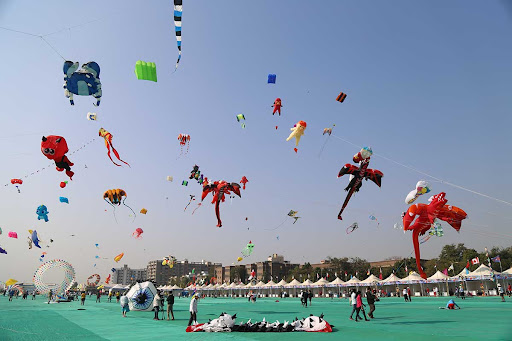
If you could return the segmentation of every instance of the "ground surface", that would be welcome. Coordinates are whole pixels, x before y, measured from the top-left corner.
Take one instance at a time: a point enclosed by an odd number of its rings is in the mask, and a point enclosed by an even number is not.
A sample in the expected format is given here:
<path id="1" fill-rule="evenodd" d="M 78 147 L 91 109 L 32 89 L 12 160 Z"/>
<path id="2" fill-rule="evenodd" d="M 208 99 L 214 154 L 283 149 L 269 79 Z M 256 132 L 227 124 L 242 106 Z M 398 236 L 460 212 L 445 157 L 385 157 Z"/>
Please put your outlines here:
<path id="1" fill-rule="evenodd" d="M 249 303 L 244 299 L 218 299 L 208 298 L 200 301 L 198 319 L 200 323 L 217 317 L 223 311 L 233 314 L 237 313 L 238 323 L 250 319 L 260 321 L 265 317 L 267 321 L 281 321 L 304 317 L 311 313 L 317 315 L 324 313 L 325 319 L 335 327 L 332 334 L 288 333 L 279 335 L 280 341 L 289 340 L 316 340 L 320 339 L 339 340 L 447 340 L 512 340 L 512 300 L 502 303 L 497 297 L 483 297 L 456 301 L 462 306 L 462 310 L 452 311 L 437 309 L 447 303 L 447 298 L 414 298 L 412 303 L 406 303 L 400 298 L 385 298 L 378 302 L 374 320 L 367 322 L 355 322 L 348 319 L 351 309 L 346 299 L 313 299 L 312 307 L 302 308 L 298 300 L 293 298 L 281 299 L 279 303 L 272 299 L 260 299 L 254 304 Z M 77 310 L 81 305 L 77 302 L 45 305 L 43 297 L 37 297 L 36 301 L 16 299 L 9 303 L 6 297 L 0 296 L 0 340 L 143 340 L 161 338 L 194 340 L 207 338 L 219 340 L 229 339 L 246 340 L 275 340 L 276 335 L 271 333 L 222 333 L 205 335 L 205 333 L 185 333 L 189 315 L 188 310 L 189 299 L 176 299 L 175 310 L 176 321 L 153 321 L 153 312 L 130 312 L 127 318 L 122 318 L 119 303 L 108 303 L 105 297 L 101 303 L 95 303 L 95 298 L 87 298 L 84 310 Z"/>

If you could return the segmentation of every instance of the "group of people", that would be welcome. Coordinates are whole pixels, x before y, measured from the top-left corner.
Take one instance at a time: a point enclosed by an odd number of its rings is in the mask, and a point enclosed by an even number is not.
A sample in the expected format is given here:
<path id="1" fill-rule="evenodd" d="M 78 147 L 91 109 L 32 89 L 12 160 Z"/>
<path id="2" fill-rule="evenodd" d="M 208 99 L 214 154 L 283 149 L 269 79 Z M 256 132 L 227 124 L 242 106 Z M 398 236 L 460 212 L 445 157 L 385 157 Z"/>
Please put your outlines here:
<path id="1" fill-rule="evenodd" d="M 353 314 L 356 313 L 355 321 L 362 320 L 362 318 L 358 315 L 362 312 L 366 322 L 371 320 L 367 318 L 365 310 L 366 305 L 363 304 L 361 291 L 357 291 L 354 288 L 351 293 L 350 299 L 350 303 L 353 308 L 352 312 L 350 316 L 350 320 L 354 320 Z M 374 289 L 373 291 L 369 288 L 367 288 L 366 295 L 367 303 L 370 309 L 368 315 L 369 318 L 374 318 L 373 314 L 375 310 L 375 302 L 379 300 Z"/>
<path id="2" fill-rule="evenodd" d="M 164 311 L 164 302 L 167 301 L 167 320 L 174 319 L 173 307 L 175 298 L 171 290 L 167 296 L 168 297 L 163 296 L 162 292 L 158 291 L 154 297 L 153 302 L 154 320 L 160 320 L 158 315 L 160 311 Z M 121 301 L 121 305 L 123 308 L 123 316 L 126 317 L 125 310 L 128 305 L 128 299 L 124 296 L 122 296 L 126 299 L 126 303 L 127 304 L 123 305 L 123 300 Z M 195 304 L 195 314 L 197 311 L 197 301 Z M 193 302 L 196 295 L 195 294 L 192 299 Z M 192 301 L 191 303 L 191 310 L 192 308 Z M 164 318 L 161 319 L 164 320 Z M 195 322 L 195 317 L 194 320 Z M 192 314 L 192 310 L 191 313 Z"/>
<path id="3" fill-rule="evenodd" d="M 308 299 L 309 299 L 309 303 L 311 307 L 311 303 L 313 295 L 313 294 L 311 290 L 308 292 L 306 289 L 305 291 L 301 291 L 300 295 L 301 301 L 303 307 L 307 307 L 308 303 Z"/>
<path id="4" fill-rule="evenodd" d="M 409 287 L 405 287 L 407 288 L 404 288 L 402 293 L 405 301 L 407 302 L 411 302 L 412 301 L 411 298 L 411 291 Z"/>

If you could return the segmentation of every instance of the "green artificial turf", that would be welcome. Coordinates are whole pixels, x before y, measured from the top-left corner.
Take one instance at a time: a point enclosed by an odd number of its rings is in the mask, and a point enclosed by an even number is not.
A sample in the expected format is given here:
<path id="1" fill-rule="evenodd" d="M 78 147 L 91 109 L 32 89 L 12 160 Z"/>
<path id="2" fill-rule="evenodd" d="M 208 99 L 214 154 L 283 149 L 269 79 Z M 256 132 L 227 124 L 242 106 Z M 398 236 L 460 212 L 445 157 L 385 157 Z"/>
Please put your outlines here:
<path id="1" fill-rule="evenodd" d="M 260 321 L 265 317 L 270 322 L 301 318 L 311 314 L 319 315 L 323 312 L 326 320 L 334 326 L 334 333 L 279 333 L 280 341 L 287 340 L 325 339 L 334 340 L 506 340 L 512 340 L 512 300 L 502 303 L 499 297 L 479 297 L 456 301 L 463 309 L 454 311 L 440 310 L 439 306 L 445 306 L 448 298 L 430 298 L 414 298 L 410 304 L 399 298 L 384 298 L 376 304 L 375 318 L 369 322 L 357 322 L 349 320 L 351 309 L 346 299 L 313 299 L 311 307 L 303 308 L 297 298 L 278 299 L 260 299 L 255 303 L 249 303 L 246 299 L 208 298 L 200 300 L 198 306 L 198 323 L 216 318 L 221 312 L 236 313 L 238 323 L 249 320 Z M 87 298 L 84 310 L 76 310 L 81 308 L 79 301 L 47 305 L 40 295 L 35 301 L 18 298 L 9 303 L 7 297 L 0 296 L 0 340 L 144 340 L 165 338 L 183 340 L 213 339 L 220 340 L 230 339 L 245 340 L 275 340 L 277 335 L 273 333 L 224 333 L 210 334 L 185 332 L 189 316 L 188 309 L 189 299 L 177 299 L 174 308 L 176 321 L 153 321 L 153 312 L 129 312 L 127 318 L 121 317 L 121 308 L 114 300 L 110 304 L 104 296 L 101 303 L 95 303 L 95 298 Z"/>

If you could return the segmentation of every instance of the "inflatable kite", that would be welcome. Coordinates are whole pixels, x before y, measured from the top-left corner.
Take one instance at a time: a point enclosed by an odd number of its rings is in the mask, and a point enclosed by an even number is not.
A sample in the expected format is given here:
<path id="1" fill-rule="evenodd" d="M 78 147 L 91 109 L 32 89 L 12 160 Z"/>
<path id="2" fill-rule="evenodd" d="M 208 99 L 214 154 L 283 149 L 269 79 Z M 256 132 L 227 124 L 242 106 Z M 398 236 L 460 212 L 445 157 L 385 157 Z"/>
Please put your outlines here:
<path id="1" fill-rule="evenodd" d="M 359 227 L 357 222 L 355 222 L 349 226 L 346 230 L 346 233 L 349 234 L 356 230 Z"/>
<path id="2" fill-rule="evenodd" d="M 418 181 L 416 185 L 416 189 L 412 191 L 406 196 L 405 201 L 406 204 L 412 204 L 419 196 L 430 192 L 431 188 L 430 189 L 430 185 L 427 181 L 421 180 L 422 181 Z"/>
<path id="3" fill-rule="evenodd" d="M 170 267 L 168 268 L 173 268 L 174 265 L 176 261 L 176 258 L 173 256 L 168 256 L 163 258 L 162 264 L 163 266 L 167 265 Z"/>
<path id="4" fill-rule="evenodd" d="M 121 189 L 110 189 L 112 190 L 107 190 L 103 195 L 104 200 L 111 205 L 114 209 L 114 218 L 115 216 L 115 205 L 120 206 L 122 202 L 122 204 L 130 209 L 134 215 L 135 216 L 136 216 L 135 212 L 129 206 L 125 204 L 126 198 L 127 200 L 127 195 L 125 191 Z"/>
<path id="5" fill-rule="evenodd" d="M 7 254 L 7 251 L 4 249 L 0 247 L 0 254 Z"/>
<path id="6" fill-rule="evenodd" d="M 157 82 L 156 65 L 155 63 L 151 62 L 145 62 L 140 60 L 136 62 L 135 69 L 135 73 L 138 80 L 147 80 L 155 82 Z"/>
<path id="7" fill-rule="evenodd" d="M 91 121 L 96 121 L 97 119 L 97 114 L 95 113 L 88 112 L 86 118 Z"/>
<path id="8" fill-rule="evenodd" d="M 182 26 L 182 0 L 174 0 L 174 15 L 175 33 L 177 42 L 177 46 L 179 53 L 175 68 L 175 72 L 177 70 L 181 57 L 181 48 L 182 38 L 181 34 Z"/>
<path id="9" fill-rule="evenodd" d="M 17 239 L 18 237 L 16 232 L 11 231 L 9 232 L 8 233 L 8 237 L 12 238 Z"/>
<path id="10" fill-rule="evenodd" d="M 51 135 L 46 137 L 44 136 L 42 137 L 41 148 L 42 153 L 50 160 L 54 160 L 56 167 L 57 171 L 61 172 L 66 169 L 66 175 L 71 179 L 74 174 L 71 170 L 71 168 L 74 164 L 69 160 L 65 154 L 69 151 L 65 137 Z"/>
<path id="11" fill-rule="evenodd" d="M 269 74 L 268 77 L 268 79 L 267 83 L 270 84 L 275 84 L 276 82 L 276 74 Z"/>
<path id="12" fill-rule="evenodd" d="M 445 193 L 442 192 L 432 197 L 431 201 L 428 205 L 424 204 L 415 204 L 409 207 L 403 218 L 404 231 L 409 230 L 414 231 L 412 236 L 417 266 L 419 274 L 425 279 L 427 278 L 420 264 L 420 254 L 418 237 L 423 235 L 432 228 L 436 218 L 445 221 L 457 231 L 460 230 L 462 221 L 467 217 L 466 212 L 459 208 L 451 205 L 446 205 L 447 201 L 445 197 Z"/>
<path id="13" fill-rule="evenodd" d="M 63 67 L 65 96 L 70 99 L 70 104 L 74 106 L 73 94 L 83 96 L 92 96 L 98 101 L 94 106 L 99 106 L 102 94 L 100 78 L 99 79 L 100 72 L 100 68 L 98 64 L 92 61 L 82 65 L 82 69 L 78 70 L 79 64 L 78 62 L 65 61 Z"/>
<path id="14" fill-rule="evenodd" d="M 206 178 L 207 181 L 207 178 L 203 177 L 203 175 L 199 169 L 199 166 L 195 165 L 194 166 L 190 174 L 189 179 L 195 179 L 199 184 L 203 184 L 203 183 Z"/>
<path id="15" fill-rule="evenodd" d="M 332 133 L 333 128 L 324 128 L 323 133 L 323 135 L 328 134 L 330 136 Z"/>
<path id="16" fill-rule="evenodd" d="M 120 158 L 119 154 L 115 148 L 114 147 L 112 142 L 113 138 L 113 135 L 109 132 L 104 129 L 105 128 L 100 128 L 99 132 L 99 136 L 104 138 L 105 141 L 105 145 L 108 151 L 108 156 L 114 165 L 118 166 L 122 166 L 113 161 L 113 160 L 110 153 L 111 153 L 110 149 L 112 148 L 112 150 L 116 158 L 127 165 L 130 166 L 129 164 L 121 159 Z"/>
<path id="17" fill-rule="evenodd" d="M 254 247 L 254 243 L 253 245 L 251 240 L 241 252 L 244 258 L 248 257 L 252 254 Z"/>
<path id="18" fill-rule="evenodd" d="M 38 220 L 44 219 L 43 220 L 46 222 L 50 221 L 49 220 L 48 216 L 49 212 L 46 206 L 45 205 L 41 205 L 37 208 L 36 213 L 38 216 Z"/>
<path id="19" fill-rule="evenodd" d="M 280 98 L 276 98 L 273 105 L 271 106 L 274 108 L 273 111 L 273 116 L 277 111 L 280 117 L 281 113 L 282 102 Z"/>
<path id="20" fill-rule="evenodd" d="M 248 183 L 249 182 L 247 178 L 245 177 L 247 176 L 243 176 L 241 180 L 240 181 L 241 185 L 242 183 L 243 189 L 244 191 L 246 188 L 246 183 Z"/>
<path id="21" fill-rule="evenodd" d="M 66 203 L 69 204 L 69 201 L 67 197 L 59 197 L 59 201 L 62 203 Z"/>
<path id="22" fill-rule="evenodd" d="M 64 181 L 62 182 L 61 182 L 59 186 L 61 187 L 59 188 L 65 188 L 67 186 L 68 182 L 69 181 Z"/>
<path id="23" fill-rule="evenodd" d="M 137 228 L 132 234 L 132 236 L 136 238 L 137 239 L 143 238 L 142 237 L 142 235 L 144 231 L 140 228 Z"/>
<path id="24" fill-rule="evenodd" d="M 380 224 L 377 219 L 374 215 L 369 215 L 369 219 L 377 222 L 378 226 L 380 225 Z"/>
<path id="25" fill-rule="evenodd" d="M 145 215 L 146 213 L 147 215 L 147 209 L 143 208 L 140 210 L 140 213 Z"/>
<path id="26" fill-rule="evenodd" d="M 166 179 L 167 181 L 172 182 L 173 181 L 173 177 L 171 176 L 167 176 Z"/>
<path id="27" fill-rule="evenodd" d="M 377 186 L 381 187 L 381 180 L 384 174 L 378 170 L 369 169 L 368 166 L 372 152 L 371 148 L 365 147 L 353 157 L 353 162 L 359 162 L 359 167 L 349 164 L 345 164 L 340 171 L 338 175 L 338 178 L 346 174 L 351 174 L 349 185 L 345 189 L 348 193 L 338 215 L 338 219 L 342 220 L 342 216 L 341 216 L 351 197 L 356 192 L 358 192 L 362 185 L 362 181 L 369 179 L 374 182 Z"/>
<path id="28" fill-rule="evenodd" d="M 33 245 L 34 245 L 39 248 L 41 248 L 40 244 L 39 246 L 40 239 L 39 241 L 38 235 L 36 230 L 29 230 L 30 235 L 31 233 L 31 238 Z"/>
<path id="29" fill-rule="evenodd" d="M 337 101 L 341 103 L 346 99 L 347 95 L 345 93 L 341 92 L 340 93 L 337 97 L 336 100 Z"/>
<path id="30" fill-rule="evenodd" d="M 180 144 L 180 148 L 181 152 L 180 151 L 180 156 L 184 154 L 185 155 L 188 154 L 189 148 L 189 144 L 191 139 L 190 135 L 184 134 L 179 134 L 178 136 L 178 140 Z M 183 148 L 186 144 L 186 147 L 187 145 L 185 154 L 183 152 Z"/>
<path id="31" fill-rule="evenodd" d="M 124 255 L 124 253 L 122 253 L 120 254 L 115 257 L 114 256 L 114 261 L 117 262 L 119 262 L 122 258 Z"/>
<path id="32" fill-rule="evenodd" d="M 11 184 L 15 185 L 16 189 L 17 188 L 19 194 L 20 192 L 20 190 L 18 185 L 24 184 L 22 183 L 24 182 L 20 179 L 11 179 Z"/>
<path id="33" fill-rule="evenodd" d="M 109 274 L 105 280 L 105 283 L 108 284 L 109 284 L 111 278 L 111 274 Z"/>
<path id="34" fill-rule="evenodd" d="M 99 274 L 93 274 L 87 278 L 87 286 L 91 287 L 94 286 L 98 285 L 101 279 L 101 278 Z"/>
<path id="35" fill-rule="evenodd" d="M 232 190 L 234 194 L 235 194 L 241 197 L 240 188 L 240 184 L 233 182 L 232 184 L 222 180 L 220 181 L 216 181 L 212 183 L 206 181 L 203 185 L 203 189 L 201 201 L 211 192 L 213 193 L 213 198 L 211 203 L 215 205 L 215 211 L 218 222 L 217 227 L 222 227 L 222 222 L 220 218 L 220 203 L 225 201 L 225 194 L 230 195 Z"/>
<path id="36" fill-rule="evenodd" d="M 305 131 L 307 125 L 305 121 L 299 121 L 294 127 L 290 129 L 292 131 L 289 136 L 286 140 L 287 141 L 292 140 L 290 139 L 295 138 L 296 146 L 297 147 L 300 141 L 302 135 L 304 135 L 304 129 Z M 294 151 L 297 152 L 297 148 L 294 147 Z"/>
<path id="37" fill-rule="evenodd" d="M 75 281 L 75 271 L 72 265 L 65 261 L 56 259 L 58 260 L 51 260 L 44 263 L 38 268 L 33 277 L 33 281 L 37 291 L 41 294 L 48 294 L 52 289 L 55 294 L 60 295 L 64 294 L 74 285 Z M 60 269 L 64 271 L 64 277 L 61 283 L 55 289 L 55 284 L 46 284 L 43 279 L 45 272 L 50 269 Z"/>
<path id="38" fill-rule="evenodd" d="M 238 114 L 236 117 L 238 122 L 241 122 L 241 126 L 242 128 L 246 128 L 245 120 L 245 116 L 242 114 Z"/>
<path id="39" fill-rule="evenodd" d="M 151 311 L 153 307 L 153 300 L 157 293 L 155 286 L 150 282 L 145 282 L 143 283 L 136 283 L 129 291 L 126 295 L 127 296 L 130 310 L 135 311 Z"/>

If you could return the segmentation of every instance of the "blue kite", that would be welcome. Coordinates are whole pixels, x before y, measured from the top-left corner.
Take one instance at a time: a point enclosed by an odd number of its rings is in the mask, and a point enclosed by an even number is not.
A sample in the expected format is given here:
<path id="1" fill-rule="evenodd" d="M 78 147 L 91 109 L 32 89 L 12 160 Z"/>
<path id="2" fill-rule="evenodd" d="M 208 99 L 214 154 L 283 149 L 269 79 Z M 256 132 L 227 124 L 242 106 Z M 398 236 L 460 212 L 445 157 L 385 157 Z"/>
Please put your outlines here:
<path id="1" fill-rule="evenodd" d="M 48 216 L 49 212 L 46 206 L 45 205 L 41 205 L 37 208 L 36 213 L 38 216 L 38 220 L 44 219 L 45 222 L 47 222 L 49 221 Z"/>
<path id="2" fill-rule="evenodd" d="M 82 65 L 81 69 L 79 69 L 79 62 L 65 61 L 63 67 L 65 96 L 70 99 L 70 104 L 74 106 L 73 94 L 83 96 L 92 96 L 98 101 L 94 106 L 99 106 L 102 95 L 101 83 L 99 78 L 100 72 L 100 67 L 96 62 L 92 61 Z"/>
<path id="3" fill-rule="evenodd" d="M 65 203 L 69 204 L 69 201 L 67 197 L 59 197 L 59 199 L 61 203 Z"/>

